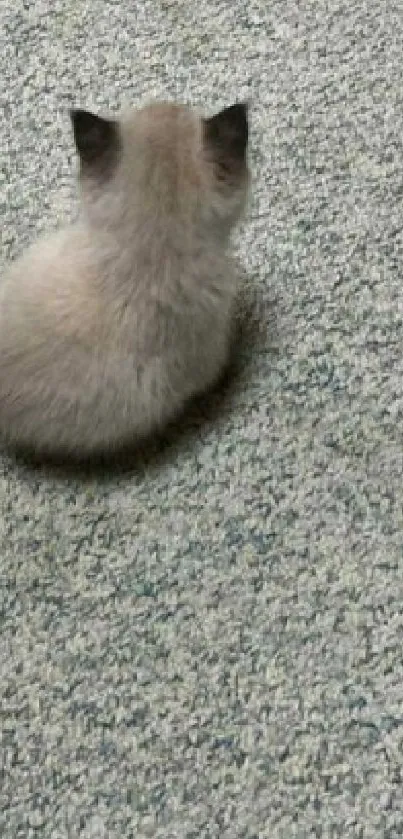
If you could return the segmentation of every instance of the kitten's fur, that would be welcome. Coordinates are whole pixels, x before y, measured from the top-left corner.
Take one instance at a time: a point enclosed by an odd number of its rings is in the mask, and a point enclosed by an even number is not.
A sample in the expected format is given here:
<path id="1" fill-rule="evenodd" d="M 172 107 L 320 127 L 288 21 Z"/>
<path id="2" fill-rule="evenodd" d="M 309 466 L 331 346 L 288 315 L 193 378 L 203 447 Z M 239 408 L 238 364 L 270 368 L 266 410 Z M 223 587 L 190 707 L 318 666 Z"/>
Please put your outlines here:
<path id="1" fill-rule="evenodd" d="M 231 311 L 236 289 L 235 275 L 227 250 L 229 235 L 244 207 L 248 182 L 246 159 L 248 126 L 246 106 L 236 104 L 205 121 L 183 106 L 158 103 L 122 114 L 118 120 L 106 120 L 84 111 L 72 111 L 73 130 L 81 164 L 82 213 L 77 223 L 32 246 L 10 269 L 0 284 L 0 432 L 9 443 L 49 453 L 82 456 L 111 451 L 152 432 L 174 417 L 191 397 L 214 384 L 228 357 Z"/>

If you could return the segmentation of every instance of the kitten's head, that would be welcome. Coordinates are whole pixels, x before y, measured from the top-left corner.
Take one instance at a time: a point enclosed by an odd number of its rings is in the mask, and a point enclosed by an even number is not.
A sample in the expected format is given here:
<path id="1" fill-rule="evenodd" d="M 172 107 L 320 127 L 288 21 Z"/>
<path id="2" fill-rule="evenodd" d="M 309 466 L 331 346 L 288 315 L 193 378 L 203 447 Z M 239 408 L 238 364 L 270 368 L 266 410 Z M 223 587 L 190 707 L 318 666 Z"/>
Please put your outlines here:
<path id="1" fill-rule="evenodd" d="M 154 224 L 157 230 L 187 229 L 189 233 L 196 228 L 217 237 L 226 237 L 240 217 L 246 201 L 249 177 L 247 163 L 248 127 L 247 105 L 236 104 L 205 120 L 185 106 L 161 102 L 124 113 L 117 119 L 106 119 L 86 111 L 76 110 L 71 113 L 75 140 L 81 163 L 81 182 L 84 202 L 90 220 L 95 224 L 130 233 L 133 228 L 146 231 Z"/>

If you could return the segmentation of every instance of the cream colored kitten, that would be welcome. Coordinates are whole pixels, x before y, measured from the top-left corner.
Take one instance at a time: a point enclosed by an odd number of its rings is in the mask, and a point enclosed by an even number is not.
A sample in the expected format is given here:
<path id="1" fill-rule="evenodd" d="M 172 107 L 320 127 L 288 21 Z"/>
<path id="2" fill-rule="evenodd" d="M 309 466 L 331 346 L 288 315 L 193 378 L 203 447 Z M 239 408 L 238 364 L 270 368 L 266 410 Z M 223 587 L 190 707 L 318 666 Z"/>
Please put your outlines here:
<path id="1" fill-rule="evenodd" d="M 0 432 L 7 442 L 47 453 L 83 456 L 110 451 L 152 433 L 178 414 L 190 398 L 213 384 L 227 362 L 232 309 L 237 283 L 228 252 L 229 234 L 244 208 L 248 183 L 246 159 L 248 129 L 246 105 L 235 105 L 206 120 L 185 107 L 161 102 L 122 114 L 118 120 L 105 119 L 85 111 L 73 111 L 71 115 L 81 166 L 82 213 L 77 223 L 32 246 L 10 269 L 0 284 Z"/>

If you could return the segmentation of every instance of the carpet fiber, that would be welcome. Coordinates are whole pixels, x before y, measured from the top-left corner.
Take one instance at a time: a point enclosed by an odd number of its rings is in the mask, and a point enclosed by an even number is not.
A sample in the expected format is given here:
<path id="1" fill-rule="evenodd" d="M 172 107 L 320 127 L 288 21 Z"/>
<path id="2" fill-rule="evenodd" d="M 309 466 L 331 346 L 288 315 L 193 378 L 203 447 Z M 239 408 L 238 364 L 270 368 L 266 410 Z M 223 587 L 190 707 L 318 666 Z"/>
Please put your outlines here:
<path id="1" fill-rule="evenodd" d="M 0 91 L 1 267 L 40 232 L 75 212 L 75 158 L 67 110 L 73 105 L 115 108 L 123 102 L 163 95 L 202 106 L 208 112 L 246 97 L 251 103 L 251 160 L 255 181 L 248 217 L 235 242 L 245 278 L 239 304 L 240 333 L 234 374 L 224 389 L 194 408 L 182 425 L 124 469 L 75 473 L 27 464 L 2 453 L 0 469 L 0 826 L 1 839 L 285 839 L 310 837 L 392 839 L 403 834 L 403 292 L 402 288 L 403 148 L 403 11 L 399 0 L 215 0 L 0 0 Z"/>

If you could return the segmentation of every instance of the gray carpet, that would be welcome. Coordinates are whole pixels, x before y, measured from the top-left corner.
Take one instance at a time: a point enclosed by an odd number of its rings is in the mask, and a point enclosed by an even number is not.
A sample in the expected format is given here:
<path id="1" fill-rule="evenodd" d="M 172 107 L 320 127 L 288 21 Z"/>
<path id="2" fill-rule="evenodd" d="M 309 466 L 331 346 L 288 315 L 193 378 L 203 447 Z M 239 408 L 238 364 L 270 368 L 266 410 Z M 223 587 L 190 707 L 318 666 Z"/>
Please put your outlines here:
<path id="1" fill-rule="evenodd" d="M 249 0 L 147 0 L 0 0 L 1 265 L 36 235 L 75 211 L 74 156 L 67 111 L 72 104 L 110 107 L 162 94 L 213 109 L 246 96 L 251 102 L 254 196 L 237 247 L 245 276 L 239 307 L 240 332 L 235 373 L 224 389 L 193 409 L 186 421 L 124 470 L 71 473 L 1 458 L 0 661 L 0 834 L 3 839 L 118 839 L 152 837 L 163 839 L 285 839 L 309 837 L 391 839 L 403 834 L 403 142 L 403 5 L 397 0 Z"/>

